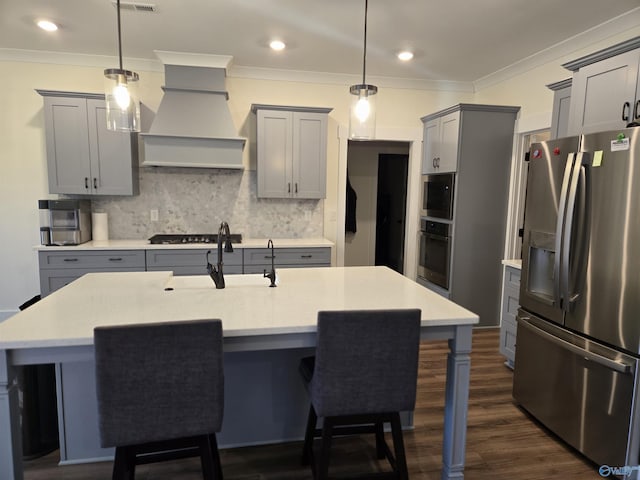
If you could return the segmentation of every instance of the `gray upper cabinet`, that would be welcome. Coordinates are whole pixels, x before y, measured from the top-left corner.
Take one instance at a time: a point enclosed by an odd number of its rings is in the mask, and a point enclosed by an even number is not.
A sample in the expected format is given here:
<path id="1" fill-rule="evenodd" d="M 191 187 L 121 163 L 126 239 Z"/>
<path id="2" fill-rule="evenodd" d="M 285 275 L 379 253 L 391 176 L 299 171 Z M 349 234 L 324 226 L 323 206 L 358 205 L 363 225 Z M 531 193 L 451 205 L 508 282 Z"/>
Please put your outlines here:
<path id="1" fill-rule="evenodd" d="M 422 118 L 423 124 L 423 145 L 422 174 L 447 173 L 456 171 L 458 162 L 458 150 L 460 119 L 460 112 L 456 111 L 445 115 L 433 117 L 434 116 L 427 116 Z"/>
<path id="2" fill-rule="evenodd" d="M 326 198 L 326 161 L 327 127 L 329 108 L 290 107 L 267 105 L 252 105 L 252 111 L 256 113 L 257 125 L 257 197 L 262 198 L 288 198 L 315 199 Z"/>
<path id="3" fill-rule="evenodd" d="M 640 84 L 639 80 L 640 62 L 640 37 L 563 65 L 564 67 L 574 71 L 572 90 L 571 111 L 568 135 L 593 133 L 598 131 L 613 130 L 625 127 L 628 123 L 640 120 Z"/>
<path id="4" fill-rule="evenodd" d="M 109 131 L 106 127 L 106 108 L 103 95 L 37 90 L 44 98 L 45 132 L 50 193 L 89 195 L 134 195 L 138 193 L 138 160 L 137 137 L 134 133 L 129 134 Z"/>
<path id="5" fill-rule="evenodd" d="M 562 81 L 547 85 L 548 88 L 554 91 L 554 96 L 550 137 L 551 139 L 562 138 L 568 136 L 569 120 L 571 103 L 572 79 L 567 79 Z"/>

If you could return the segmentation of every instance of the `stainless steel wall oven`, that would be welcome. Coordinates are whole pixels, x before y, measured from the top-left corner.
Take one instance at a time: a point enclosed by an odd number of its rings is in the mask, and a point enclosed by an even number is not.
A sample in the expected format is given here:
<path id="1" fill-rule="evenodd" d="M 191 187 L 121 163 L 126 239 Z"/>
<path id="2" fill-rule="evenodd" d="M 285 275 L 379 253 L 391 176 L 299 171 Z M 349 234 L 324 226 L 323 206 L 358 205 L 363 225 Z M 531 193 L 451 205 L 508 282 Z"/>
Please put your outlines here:
<path id="1" fill-rule="evenodd" d="M 420 238 L 418 276 L 445 289 L 449 289 L 449 276 L 451 247 L 450 224 L 421 218 Z"/>

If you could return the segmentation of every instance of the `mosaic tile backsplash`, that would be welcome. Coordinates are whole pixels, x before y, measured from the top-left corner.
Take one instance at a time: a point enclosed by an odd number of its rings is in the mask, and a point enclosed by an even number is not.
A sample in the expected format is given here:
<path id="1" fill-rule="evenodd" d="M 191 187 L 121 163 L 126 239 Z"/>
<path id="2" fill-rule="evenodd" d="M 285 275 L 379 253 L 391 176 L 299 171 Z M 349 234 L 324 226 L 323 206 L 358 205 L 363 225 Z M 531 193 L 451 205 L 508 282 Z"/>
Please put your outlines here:
<path id="1" fill-rule="evenodd" d="M 153 167 L 145 167 L 139 169 L 140 195 L 132 197 L 108 197 L 92 200 L 92 211 L 108 213 L 109 239 L 145 239 L 155 234 L 194 233 L 217 233 L 221 221 L 228 221 L 232 233 L 240 233 L 246 238 L 311 238 L 323 236 L 323 200 L 261 199 L 256 198 L 257 175 L 255 171 L 245 170 L 204 169 Z M 158 221 L 152 222 L 149 215 L 152 209 L 158 210 Z"/>

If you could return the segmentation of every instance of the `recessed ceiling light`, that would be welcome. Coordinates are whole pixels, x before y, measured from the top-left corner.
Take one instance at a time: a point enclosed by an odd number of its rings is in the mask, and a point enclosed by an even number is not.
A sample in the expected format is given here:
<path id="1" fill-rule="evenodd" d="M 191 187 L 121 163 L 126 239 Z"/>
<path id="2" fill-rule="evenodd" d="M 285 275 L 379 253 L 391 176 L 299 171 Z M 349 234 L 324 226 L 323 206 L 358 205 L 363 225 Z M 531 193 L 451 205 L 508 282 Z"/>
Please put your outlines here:
<path id="1" fill-rule="evenodd" d="M 56 31 L 59 27 L 54 23 L 50 21 L 46 20 L 39 20 L 37 23 L 38 27 L 39 27 L 44 30 L 50 32 Z"/>
<path id="2" fill-rule="evenodd" d="M 397 54 L 397 56 L 400 60 L 404 61 L 408 61 L 412 59 L 414 55 L 413 54 L 412 52 L 408 51 L 402 51 Z"/>
<path id="3" fill-rule="evenodd" d="M 270 48 L 276 51 L 280 51 L 284 49 L 286 47 L 285 43 L 279 40 L 275 40 L 269 43 L 270 47 Z"/>

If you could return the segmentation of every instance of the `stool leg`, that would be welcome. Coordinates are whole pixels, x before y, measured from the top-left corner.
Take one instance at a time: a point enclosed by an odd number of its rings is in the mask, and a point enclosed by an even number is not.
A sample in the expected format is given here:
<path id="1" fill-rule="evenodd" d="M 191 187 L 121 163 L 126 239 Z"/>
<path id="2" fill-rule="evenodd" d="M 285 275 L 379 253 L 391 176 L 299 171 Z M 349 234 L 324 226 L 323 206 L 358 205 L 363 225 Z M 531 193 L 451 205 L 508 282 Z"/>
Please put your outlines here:
<path id="1" fill-rule="evenodd" d="M 112 477 L 113 480 L 134 480 L 135 474 L 135 453 L 130 449 L 126 447 L 116 447 Z"/>
<path id="2" fill-rule="evenodd" d="M 384 428 L 383 430 L 384 422 L 376 422 L 375 427 L 376 449 L 377 459 L 381 459 L 385 458 L 386 454 L 384 447 Z"/>
<path id="3" fill-rule="evenodd" d="M 309 465 L 312 457 L 311 452 L 313 445 L 314 434 L 316 426 L 317 420 L 317 416 L 312 404 L 310 406 L 305 434 L 302 457 L 301 461 L 302 465 Z"/>
<path id="4" fill-rule="evenodd" d="M 330 417 L 325 417 L 323 421 L 322 432 L 322 442 L 320 455 L 318 459 L 316 469 L 317 475 L 313 477 L 317 480 L 328 480 L 328 475 L 330 459 L 330 451 L 332 439 L 333 423 L 333 419 Z"/>
<path id="5" fill-rule="evenodd" d="M 213 480 L 215 479 L 213 471 L 214 467 L 214 462 L 212 454 L 212 449 L 210 444 L 210 440 L 208 435 L 203 435 L 198 439 L 199 449 L 203 478 L 205 480 Z"/>
<path id="6" fill-rule="evenodd" d="M 398 412 L 392 414 L 391 419 L 391 426 L 392 432 L 397 474 L 397 478 L 400 480 L 408 480 L 408 470 L 407 468 L 405 452 L 403 440 L 403 435 L 400 420 L 400 416 Z"/>
<path id="7" fill-rule="evenodd" d="M 217 442 L 216 434 L 214 433 L 209 436 L 209 441 L 212 451 L 212 455 L 213 459 L 215 476 L 213 477 L 217 480 L 223 480 L 223 475 L 222 471 L 221 464 Z"/>

